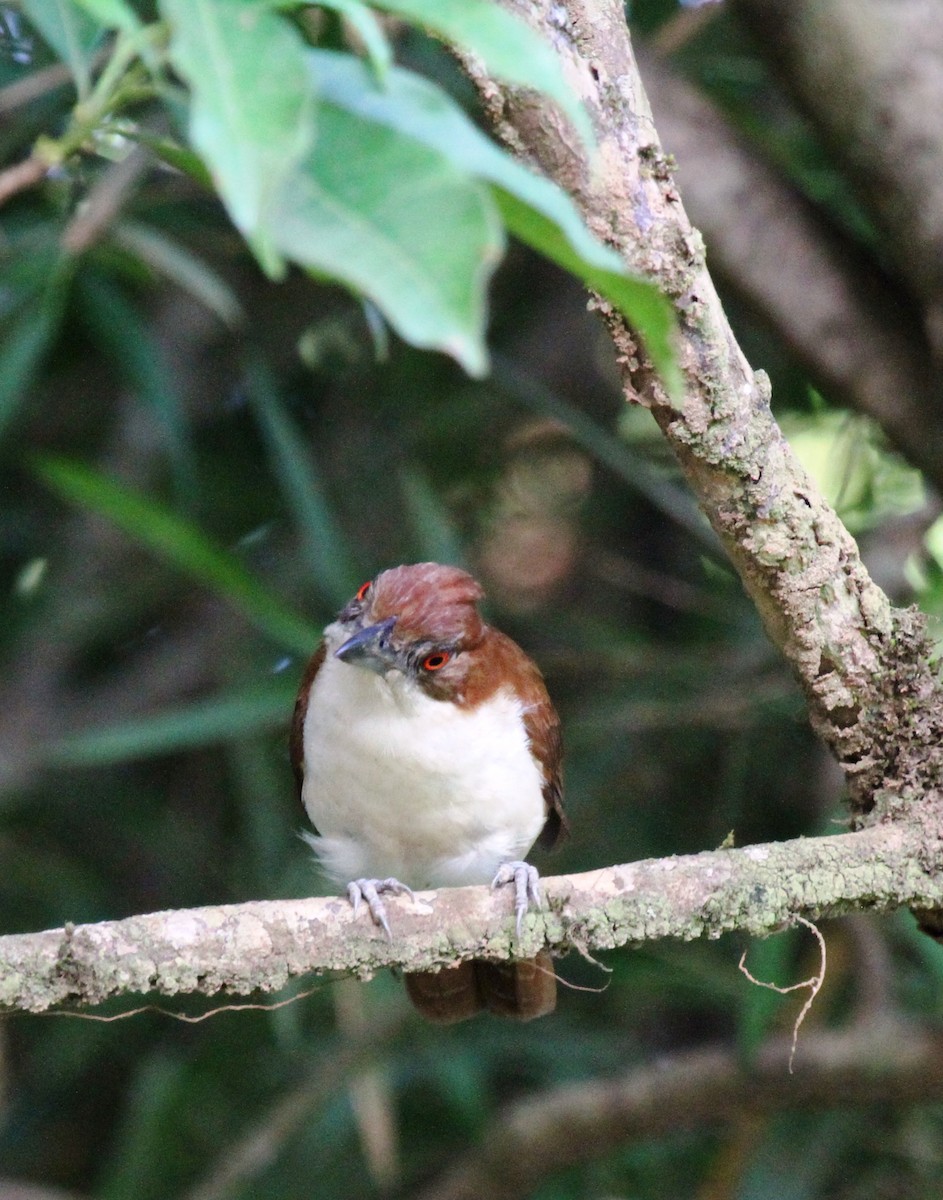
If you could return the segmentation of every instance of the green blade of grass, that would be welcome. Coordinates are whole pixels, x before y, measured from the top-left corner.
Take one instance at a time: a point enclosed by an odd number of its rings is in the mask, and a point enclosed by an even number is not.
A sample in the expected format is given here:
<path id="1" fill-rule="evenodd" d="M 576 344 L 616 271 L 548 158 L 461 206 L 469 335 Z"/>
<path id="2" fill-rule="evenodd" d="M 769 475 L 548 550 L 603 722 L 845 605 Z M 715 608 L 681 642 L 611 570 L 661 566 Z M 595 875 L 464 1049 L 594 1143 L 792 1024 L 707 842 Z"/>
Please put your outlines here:
<path id="1" fill-rule="evenodd" d="M 271 373 L 263 362 L 254 357 L 248 364 L 249 397 L 282 490 L 300 537 L 305 560 L 318 591 L 331 606 L 339 609 L 357 586 L 361 573 L 357 568 L 354 557 L 332 510 L 316 461 L 288 413 Z"/>
<path id="2" fill-rule="evenodd" d="M 214 591 L 246 616 L 254 625 L 280 644 L 298 653 L 310 653 L 318 638 L 318 630 L 285 606 L 270 590 L 256 580 L 235 556 L 215 544 L 195 525 L 156 502 L 80 463 L 58 456 L 43 456 L 35 460 L 35 470 L 45 483 L 66 500 L 112 521 L 133 538 L 178 569 Z"/>
<path id="3" fill-rule="evenodd" d="M 237 739 L 287 723 L 296 690 L 294 680 L 281 679 L 258 685 L 110 726 L 69 734 L 47 747 L 45 758 L 51 765 L 67 767 L 96 767 L 181 751 Z"/>

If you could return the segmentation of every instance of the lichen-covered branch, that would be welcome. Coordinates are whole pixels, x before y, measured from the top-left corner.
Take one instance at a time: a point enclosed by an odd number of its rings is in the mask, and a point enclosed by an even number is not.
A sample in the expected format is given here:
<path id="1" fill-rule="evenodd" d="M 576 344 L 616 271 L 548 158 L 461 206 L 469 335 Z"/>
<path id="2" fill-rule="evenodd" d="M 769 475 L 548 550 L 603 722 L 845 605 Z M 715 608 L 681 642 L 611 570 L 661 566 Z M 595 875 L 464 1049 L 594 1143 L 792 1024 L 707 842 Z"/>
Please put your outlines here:
<path id="1" fill-rule="evenodd" d="M 726 1125 L 740 1117 L 755 1118 L 758 1114 L 880 1104 L 924 1104 L 943 1100 L 943 1039 L 939 1034 L 891 1020 L 878 1025 L 864 1025 L 841 1032 L 803 1035 L 794 1076 L 788 1073 L 789 1039 L 773 1039 L 762 1048 L 755 1062 L 747 1066 L 740 1055 L 728 1047 L 710 1047 L 678 1054 L 612 1079 L 565 1084 L 534 1099 L 520 1101 L 485 1130 L 472 1151 L 451 1162 L 445 1172 L 419 1193 L 419 1200 L 515 1200 L 531 1193 L 545 1180 L 566 1168 L 600 1158 L 631 1141 Z"/>
<path id="2" fill-rule="evenodd" d="M 314 973 L 338 973 L 368 977 L 380 968 L 426 969 L 470 958 L 533 954 L 542 945 L 560 954 L 573 947 L 594 951 L 666 938 L 691 939 L 737 930 L 760 936 L 790 924 L 797 915 L 811 920 L 866 909 L 884 911 L 906 906 L 931 909 L 943 903 L 942 861 L 927 852 L 918 829 L 890 822 L 862 832 L 645 861 L 546 880 L 544 909 L 528 916 L 521 942 L 516 941 L 509 896 L 485 887 L 451 889 L 388 900 L 395 937 L 389 942 L 365 912 L 355 915 L 344 897 L 259 902 L 150 914 L 114 921 L 0 938 L 0 1010 L 42 1011 L 55 1005 L 94 1004 L 114 995 L 274 991 L 293 978 Z"/>
<path id="3" fill-rule="evenodd" d="M 855 542 L 800 466 L 770 412 L 768 379 L 751 370 L 730 329 L 707 269 L 702 240 L 689 222 L 658 138 L 633 53 L 621 0 L 502 0 L 552 43 L 593 121 L 598 146 L 591 164 L 576 137 L 546 99 L 498 84 L 473 61 L 466 64 L 499 133 L 514 149 L 573 195 L 591 229 L 620 251 L 629 266 L 657 282 L 675 304 L 680 326 L 679 354 L 687 385 L 684 404 L 674 406 L 654 379 L 634 336 L 619 315 L 602 306 L 620 359 L 627 397 L 650 406 L 702 507 L 719 534 L 770 635 L 793 668 L 805 691 L 812 723 L 843 765 L 857 812 L 870 812 L 877 789 L 894 785 L 893 769 L 904 758 L 915 779 L 928 730 L 914 734 L 900 705 L 890 717 L 899 687 L 888 679 L 900 667 L 909 681 L 902 690 L 920 694 L 925 705 L 937 690 L 927 665 L 928 646 L 919 621 L 897 614 L 863 567 Z"/>

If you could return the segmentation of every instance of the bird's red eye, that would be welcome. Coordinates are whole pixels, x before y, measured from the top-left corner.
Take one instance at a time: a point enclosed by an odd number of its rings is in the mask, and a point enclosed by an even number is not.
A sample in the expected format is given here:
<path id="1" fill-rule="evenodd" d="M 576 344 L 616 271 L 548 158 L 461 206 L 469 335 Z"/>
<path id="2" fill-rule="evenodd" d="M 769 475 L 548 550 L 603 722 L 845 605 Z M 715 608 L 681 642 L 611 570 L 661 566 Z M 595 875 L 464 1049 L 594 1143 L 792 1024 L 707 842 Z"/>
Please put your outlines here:
<path id="1" fill-rule="evenodd" d="M 361 585 L 355 594 L 355 599 L 358 601 L 363 601 L 367 594 L 371 585 L 372 581 L 368 580 Z"/>
<path id="2" fill-rule="evenodd" d="M 441 651 L 430 654 L 426 657 L 422 664 L 423 669 L 427 671 L 436 671 L 440 669 L 449 661 L 452 656 L 449 652 Z"/>

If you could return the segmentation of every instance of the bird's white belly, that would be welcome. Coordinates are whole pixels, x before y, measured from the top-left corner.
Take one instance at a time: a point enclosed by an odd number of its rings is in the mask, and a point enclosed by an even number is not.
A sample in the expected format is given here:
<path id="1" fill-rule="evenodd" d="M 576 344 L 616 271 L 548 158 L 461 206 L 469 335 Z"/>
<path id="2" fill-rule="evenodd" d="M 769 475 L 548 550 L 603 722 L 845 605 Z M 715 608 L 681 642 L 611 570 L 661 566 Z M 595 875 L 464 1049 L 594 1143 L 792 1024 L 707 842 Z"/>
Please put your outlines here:
<path id="1" fill-rule="evenodd" d="M 394 673 L 390 680 L 333 659 L 329 654 L 312 686 L 304 728 L 305 776 L 302 796 L 307 813 L 321 835 L 311 840 L 327 874 L 341 885 L 355 878 L 394 878 L 417 888 L 490 882 L 502 862 L 523 858 L 538 836 L 545 820 L 541 772 L 529 749 L 519 702 L 506 691 L 469 710 L 427 696 L 414 683 Z"/>

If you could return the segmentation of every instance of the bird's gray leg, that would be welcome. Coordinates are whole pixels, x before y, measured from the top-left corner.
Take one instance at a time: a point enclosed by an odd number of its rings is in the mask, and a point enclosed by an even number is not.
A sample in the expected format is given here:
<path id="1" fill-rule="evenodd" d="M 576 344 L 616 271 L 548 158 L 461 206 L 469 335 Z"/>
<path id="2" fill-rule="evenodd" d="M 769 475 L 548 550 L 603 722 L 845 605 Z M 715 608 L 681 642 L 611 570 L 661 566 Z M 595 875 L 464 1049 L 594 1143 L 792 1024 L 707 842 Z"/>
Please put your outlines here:
<path id="1" fill-rule="evenodd" d="M 347 886 L 346 893 L 356 916 L 362 902 L 366 902 L 374 922 L 383 928 L 391 942 L 392 935 L 384 903 L 380 897 L 380 893 L 399 894 L 406 894 L 414 900 L 414 894 L 411 888 L 394 878 L 388 878 L 384 880 L 364 878 L 351 881 Z"/>
<path id="2" fill-rule="evenodd" d="M 513 882 L 515 892 L 516 931 L 519 940 L 522 932 L 522 921 L 530 906 L 540 909 L 542 905 L 540 889 L 539 874 L 536 868 L 524 861 L 509 861 L 501 865 L 492 882 L 492 889 Z"/>

